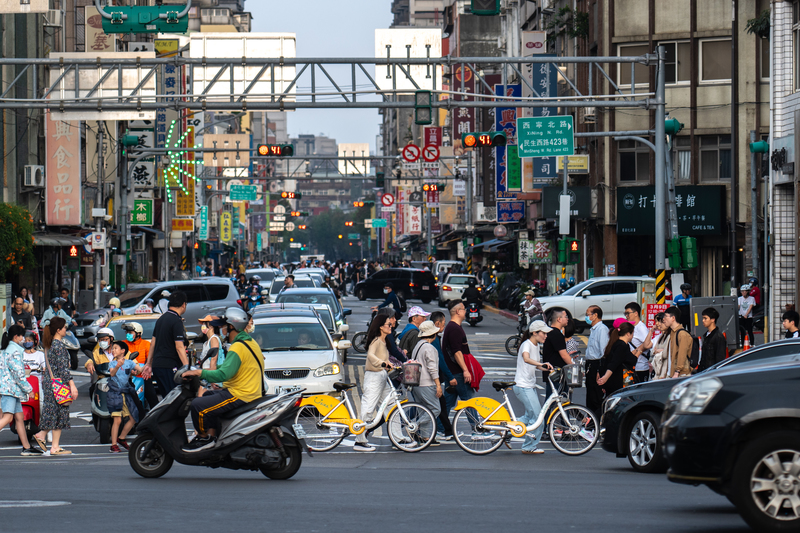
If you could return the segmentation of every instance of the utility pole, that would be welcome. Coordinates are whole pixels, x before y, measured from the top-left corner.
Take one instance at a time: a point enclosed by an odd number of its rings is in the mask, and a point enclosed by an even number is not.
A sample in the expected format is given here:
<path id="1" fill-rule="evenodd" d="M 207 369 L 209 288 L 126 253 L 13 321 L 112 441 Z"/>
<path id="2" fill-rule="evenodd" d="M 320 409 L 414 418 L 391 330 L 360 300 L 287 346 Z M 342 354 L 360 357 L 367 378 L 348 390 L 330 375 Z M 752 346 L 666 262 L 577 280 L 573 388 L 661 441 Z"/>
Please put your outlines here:
<path id="1" fill-rule="evenodd" d="M 760 280 L 764 279 L 759 273 L 758 229 L 757 224 L 758 205 L 757 198 L 757 173 L 756 169 L 758 160 L 758 154 L 752 151 L 751 156 L 751 231 L 752 267 L 753 275 Z M 750 135 L 750 139 L 751 143 L 755 143 L 757 139 L 755 130 L 751 130 Z"/>
<path id="2" fill-rule="evenodd" d="M 731 0 L 731 13 L 732 21 L 731 30 L 732 34 L 731 69 L 731 170 L 730 195 L 731 199 L 730 208 L 730 227 L 729 231 L 730 263 L 730 293 L 733 297 L 737 294 L 736 283 L 737 277 L 736 273 L 737 251 L 736 225 L 738 201 L 738 191 L 737 130 L 738 122 L 737 118 L 738 110 L 737 101 L 738 97 L 737 84 L 738 80 L 737 69 L 737 57 L 738 43 L 736 14 L 737 8 L 736 0 Z"/>
<path id="3" fill-rule="evenodd" d="M 130 233 L 128 230 L 130 223 L 130 215 L 128 203 L 128 189 L 129 185 L 128 180 L 128 170 L 126 156 L 121 154 L 121 149 L 117 154 L 122 160 L 122 174 L 120 194 L 120 201 L 121 205 L 119 211 L 120 215 L 117 222 L 120 228 L 120 248 L 122 251 L 123 259 L 121 267 L 121 280 L 118 284 L 121 291 L 126 290 L 127 280 L 127 270 Z M 118 139 L 120 138 L 118 132 Z"/>
<path id="4" fill-rule="evenodd" d="M 664 270 L 666 265 L 666 205 L 665 146 L 666 141 L 665 136 L 665 46 L 657 46 L 658 63 L 656 75 L 655 117 L 655 217 L 656 271 Z"/>
<path id="5" fill-rule="evenodd" d="M 97 179 L 97 185 L 95 205 L 96 209 L 101 209 L 103 201 L 103 168 L 104 164 L 103 147 L 104 132 L 102 122 L 97 121 L 98 135 L 98 143 L 97 152 L 98 156 Z M 100 296 L 102 274 L 101 270 L 102 266 L 102 259 L 104 251 L 95 250 L 94 255 L 94 292 L 95 308 L 101 308 Z M 102 231 L 102 227 L 104 218 L 101 216 L 95 218 L 95 232 L 99 235 Z"/>

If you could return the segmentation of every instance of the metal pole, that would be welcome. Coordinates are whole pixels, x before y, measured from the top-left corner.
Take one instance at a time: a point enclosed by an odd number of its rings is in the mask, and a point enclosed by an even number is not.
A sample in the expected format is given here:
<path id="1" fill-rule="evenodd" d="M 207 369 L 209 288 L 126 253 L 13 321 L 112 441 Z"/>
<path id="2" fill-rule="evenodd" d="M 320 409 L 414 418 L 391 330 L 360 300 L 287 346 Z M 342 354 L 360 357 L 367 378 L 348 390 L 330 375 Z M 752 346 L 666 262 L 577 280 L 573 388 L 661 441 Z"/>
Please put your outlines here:
<path id="1" fill-rule="evenodd" d="M 562 195 L 568 195 L 568 168 L 569 156 L 562 156 L 563 164 L 563 184 Z"/>
<path id="2" fill-rule="evenodd" d="M 431 225 L 432 219 L 431 215 L 432 209 L 425 204 L 426 213 L 427 239 L 427 255 L 426 259 L 432 255 L 432 229 Z"/>
<path id="3" fill-rule="evenodd" d="M 122 175 L 120 197 L 121 201 L 120 216 L 122 218 L 117 220 L 120 227 L 120 240 L 123 257 L 121 272 L 121 281 L 119 285 L 121 291 L 126 290 L 127 281 L 128 251 L 130 248 L 129 244 L 130 236 L 128 229 L 130 222 L 130 215 L 128 203 L 128 192 L 129 188 L 128 177 L 128 170 L 125 160 L 122 163 Z M 120 157 L 124 159 L 126 156 L 120 154 Z"/>
<path id="4" fill-rule="evenodd" d="M 655 169 L 655 218 L 656 270 L 663 270 L 665 266 L 666 224 L 666 191 L 665 168 L 665 52 L 664 46 L 658 46 L 657 50 L 658 60 L 656 79 L 655 128 L 655 156 L 656 160 Z"/>
<path id="5" fill-rule="evenodd" d="M 762 278 L 759 274 L 759 260 L 758 239 L 757 216 L 758 212 L 757 193 L 757 174 L 756 170 L 757 162 L 757 154 L 753 152 L 751 156 L 751 226 L 752 270 L 754 276 L 761 280 Z M 756 132 L 751 129 L 750 136 L 751 142 L 756 142 Z"/>
<path id="6" fill-rule="evenodd" d="M 666 156 L 666 168 L 668 215 L 668 236 L 670 240 L 679 237 L 677 222 L 677 214 L 674 170 L 672 162 L 673 156 L 674 138 L 670 137 L 667 145 Z"/>
<path id="7" fill-rule="evenodd" d="M 473 221 L 472 204 L 472 150 L 467 153 L 468 159 L 468 165 L 466 181 L 466 196 L 467 194 L 465 210 L 466 208 L 466 228 L 468 232 L 474 231 Z"/>
<path id="8" fill-rule="evenodd" d="M 732 25 L 731 78 L 731 166 L 730 203 L 730 227 L 729 231 L 730 261 L 730 295 L 736 296 L 736 278 L 737 244 L 736 229 L 738 196 L 737 147 L 737 114 L 738 110 L 737 101 L 738 95 L 737 86 L 737 30 L 736 15 L 737 7 L 736 0 L 731 0 L 731 7 Z"/>
<path id="9" fill-rule="evenodd" d="M 171 204 L 168 200 L 168 186 L 165 179 L 163 203 L 165 222 L 165 246 L 164 250 L 165 258 L 165 274 L 164 281 L 170 281 L 170 253 L 172 242 L 172 232 L 171 228 L 172 224 Z"/>
<path id="10" fill-rule="evenodd" d="M 97 180 L 97 189 L 96 194 L 95 207 L 99 209 L 102 207 L 103 197 L 103 166 L 104 162 L 102 146 L 103 146 L 103 136 L 104 134 L 101 122 L 97 121 L 98 133 L 98 142 L 97 151 L 98 157 Z M 94 254 L 94 292 L 95 308 L 100 308 L 100 287 L 102 276 L 101 268 L 102 262 L 102 255 L 104 252 L 97 250 Z M 103 217 L 95 217 L 95 230 L 98 235 L 102 232 Z"/>

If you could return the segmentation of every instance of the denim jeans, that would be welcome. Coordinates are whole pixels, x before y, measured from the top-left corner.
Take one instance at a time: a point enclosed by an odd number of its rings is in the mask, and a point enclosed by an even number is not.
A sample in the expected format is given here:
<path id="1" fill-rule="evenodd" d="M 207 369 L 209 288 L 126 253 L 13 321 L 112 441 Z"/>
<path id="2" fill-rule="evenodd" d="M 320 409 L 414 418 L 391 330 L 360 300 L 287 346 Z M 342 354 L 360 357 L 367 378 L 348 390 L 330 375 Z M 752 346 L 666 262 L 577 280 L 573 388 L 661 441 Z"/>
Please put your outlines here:
<path id="1" fill-rule="evenodd" d="M 536 389 L 524 387 L 514 386 L 513 391 L 525 408 L 525 414 L 517 419 L 523 423 L 529 425 L 536 421 L 542 409 L 539 397 Z M 527 433 L 522 446 L 522 451 L 532 451 L 536 449 L 541 438 L 544 428 L 545 423 L 543 423 L 533 431 Z"/>
<path id="2" fill-rule="evenodd" d="M 474 396 L 474 389 L 464 382 L 464 377 L 463 373 L 453 374 L 454 379 L 457 381 L 455 393 L 445 393 L 446 401 L 446 410 L 448 414 L 456 404 L 456 399 L 467 400 Z"/>

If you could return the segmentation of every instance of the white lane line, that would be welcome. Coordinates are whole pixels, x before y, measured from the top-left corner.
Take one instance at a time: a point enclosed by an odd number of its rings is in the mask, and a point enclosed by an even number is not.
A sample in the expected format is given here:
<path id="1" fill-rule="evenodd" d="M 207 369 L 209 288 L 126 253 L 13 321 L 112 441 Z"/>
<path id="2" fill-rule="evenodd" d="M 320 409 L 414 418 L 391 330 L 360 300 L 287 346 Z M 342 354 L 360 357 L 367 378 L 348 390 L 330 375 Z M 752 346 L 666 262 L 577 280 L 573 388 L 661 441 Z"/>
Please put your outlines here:
<path id="1" fill-rule="evenodd" d="M 71 502 L 63 501 L 53 501 L 31 500 L 21 500 L 17 501 L 11 500 L 0 500 L 0 508 L 25 507 L 25 508 L 38 507 L 47 507 L 71 505 Z"/>
<path id="2" fill-rule="evenodd" d="M 491 334 L 487 333 L 474 333 L 474 335 L 479 336 L 477 335 L 482 336 L 487 336 Z"/>

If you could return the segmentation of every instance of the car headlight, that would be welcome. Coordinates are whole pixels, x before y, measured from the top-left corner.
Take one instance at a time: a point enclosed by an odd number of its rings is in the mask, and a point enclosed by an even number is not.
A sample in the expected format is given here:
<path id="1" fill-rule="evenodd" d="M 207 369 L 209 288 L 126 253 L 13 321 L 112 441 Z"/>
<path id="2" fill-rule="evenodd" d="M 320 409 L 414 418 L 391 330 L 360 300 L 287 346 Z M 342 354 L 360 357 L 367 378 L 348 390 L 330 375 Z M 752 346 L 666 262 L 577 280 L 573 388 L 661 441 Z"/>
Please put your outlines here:
<path id="1" fill-rule="evenodd" d="M 678 401 L 685 392 L 690 382 L 686 381 L 682 381 L 671 389 L 668 399 L 670 403 L 674 403 Z"/>
<path id="2" fill-rule="evenodd" d="M 611 396 L 604 401 L 603 406 L 602 412 L 605 413 L 609 411 L 615 407 L 619 402 L 622 398 L 619 396 Z"/>
<path id="3" fill-rule="evenodd" d="M 90 325 L 91 326 L 103 327 L 105 325 L 106 321 L 106 317 L 102 316 L 97 319 L 93 321 Z"/>
<path id="4" fill-rule="evenodd" d="M 339 374 L 341 371 L 341 366 L 337 363 L 329 363 L 317 368 L 314 372 L 314 377 L 320 377 Z"/>
<path id="5" fill-rule="evenodd" d="M 697 414 L 702 413 L 706 406 L 709 404 L 716 394 L 722 387 L 722 382 L 716 378 L 708 378 L 690 382 L 677 399 L 677 412 L 681 414 Z"/>

